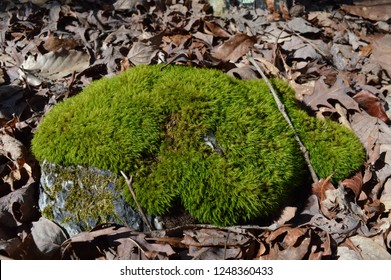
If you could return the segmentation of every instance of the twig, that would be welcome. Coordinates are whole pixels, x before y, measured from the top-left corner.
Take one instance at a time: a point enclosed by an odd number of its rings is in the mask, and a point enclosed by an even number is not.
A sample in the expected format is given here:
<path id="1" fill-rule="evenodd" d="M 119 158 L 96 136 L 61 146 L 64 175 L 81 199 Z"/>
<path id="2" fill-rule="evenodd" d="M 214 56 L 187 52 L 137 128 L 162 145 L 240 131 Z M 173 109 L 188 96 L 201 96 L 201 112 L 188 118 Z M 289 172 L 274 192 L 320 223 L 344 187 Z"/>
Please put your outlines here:
<path id="1" fill-rule="evenodd" d="M 282 103 L 275 90 L 261 68 L 260 67 L 256 62 L 252 56 L 248 55 L 247 56 L 248 61 L 252 63 L 257 70 L 261 75 L 263 79 L 266 83 L 270 90 L 274 98 L 277 105 L 278 109 L 281 113 L 291 129 L 293 130 L 294 134 L 294 136 L 300 147 L 300 149 L 303 154 L 309 170 L 312 178 L 313 182 L 318 182 L 319 180 L 317 175 L 312 165 L 310 160 L 308 151 L 302 142 L 293 125 L 285 109 L 285 105 Z"/>
<path id="2" fill-rule="evenodd" d="M 152 231 L 152 227 L 147 218 L 146 215 L 138 201 L 136 197 L 136 195 L 132 186 L 132 181 L 133 177 L 132 175 L 129 179 L 123 171 L 120 171 L 122 175 L 125 179 L 131 193 L 134 200 L 136 204 L 140 214 L 149 231 Z"/>

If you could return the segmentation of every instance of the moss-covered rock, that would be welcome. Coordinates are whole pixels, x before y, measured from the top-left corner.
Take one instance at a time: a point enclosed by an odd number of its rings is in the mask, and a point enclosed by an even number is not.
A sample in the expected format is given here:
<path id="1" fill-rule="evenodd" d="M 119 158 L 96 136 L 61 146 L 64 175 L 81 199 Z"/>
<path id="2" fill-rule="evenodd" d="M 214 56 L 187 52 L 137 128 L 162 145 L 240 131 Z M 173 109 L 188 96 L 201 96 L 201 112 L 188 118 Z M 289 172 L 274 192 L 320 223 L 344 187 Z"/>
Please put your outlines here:
<path id="1" fill-rule="evenodd" d="M 120 177 L 107 171 L 99 170 L 93 167 L 73 166 L 63 166 L 43 161 L 41 165 L 41 172 L 39 206 L 43 215 L 61 225 L 71 237 L 72 236 L 83 231 L 89 230 L 102 223 L 113 223 L 122 224 L 140 231 L 144 230 L 142 219 L 123 198 L 121 189 L 118 188 L 122 183 Z"/>
<path id="2" fill-rule="evenodd" d="M 189 212 L 200 221 L 222 225 L 228 225 L 274 214 L 294 190 L 299 190 L 308 179 L 308 171 L 303 157 L 291 131 L 277 108 L 268 88 L 263 81 L 242 81 L 234 79 L 219 71 L 175 66 L 169 66 L 160 71 L 160 66 L 138 66 L 114 78 L 96 81 L 79 94 L 55 106 L 41 122 L 32 142 L 32 150 L 39 161 L 47 160 L 62 165 L 92 166 L 119 174 L 120 170 L 133 175 L 136 194 L 142 206 L 151 214 L 164 214 L 169 212 L 174 203 L 180 201 Z M 336 123 L 312 118 L 300 109 L 291 90 L 284 82 L 277 80 L 273 84 L 281 94 L 290 116 L 299 134 L 309 151 L 312 162 L 319 176 L 325 177 L 337 170 L 334 180 L 339 180 L 350 175 L 362 165 L 365 155 L 363 147 L 352 132 Z M 125 186 L 126 200 L 132 202 Z"/>

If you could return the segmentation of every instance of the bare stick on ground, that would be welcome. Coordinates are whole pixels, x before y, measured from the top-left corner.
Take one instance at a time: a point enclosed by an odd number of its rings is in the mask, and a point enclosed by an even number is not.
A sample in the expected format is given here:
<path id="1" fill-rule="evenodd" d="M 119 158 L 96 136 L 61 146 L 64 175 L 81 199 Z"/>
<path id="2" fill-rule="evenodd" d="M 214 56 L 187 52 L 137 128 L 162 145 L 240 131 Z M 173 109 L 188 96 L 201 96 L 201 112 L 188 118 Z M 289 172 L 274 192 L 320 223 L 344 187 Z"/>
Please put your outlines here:
<path id="1" fill-rule="evenodd" d="M 319 180 L 317 175 L 311 163 L 309 156 L 308 151 L 302 142 L 293 125 L 285 109 L 285 106 L 281 101 L 277 93 L 266 76 L 263 71 L 251 55 L 247 55 L 247 58 L 249 62 L 253 64 L 264 80 L 269 88 L 274 98 L 277 105 L 278 109 L 281 113 L 291 129 L 293 130 L 295 138 L 298 143 L 300 147 L 300 149 L 303 154 L 309 170 L 312 178 L 313 182 L 318 182 Z"/>
<path id="2" fill-rule="evenodd" d="M 137 206 L 139 212 L 144 222 L 148 228 L 149 231 L 152 231 L 152 227 L 147 218 L 146 215 L 138 201 L 136 195 L 132 186 L 132 181 L 133 177 L 132 175 L 129 179 L 123 171 L 120 171 L 122 175 L 125 179 L 130 191 L 135 202 Z"/>

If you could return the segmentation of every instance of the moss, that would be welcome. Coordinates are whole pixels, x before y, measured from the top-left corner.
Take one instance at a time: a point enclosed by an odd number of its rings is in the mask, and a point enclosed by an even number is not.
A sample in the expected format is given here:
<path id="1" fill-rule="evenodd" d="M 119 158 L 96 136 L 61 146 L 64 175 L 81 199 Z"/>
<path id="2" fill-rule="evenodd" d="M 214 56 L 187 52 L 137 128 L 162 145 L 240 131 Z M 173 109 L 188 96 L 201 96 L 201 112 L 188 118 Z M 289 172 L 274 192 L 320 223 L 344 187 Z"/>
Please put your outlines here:
<path id="1" fill-rule="evenodd" d="M 140 203 L 151 214 L 164 214 L 169 212 L 176 201 L 180 200 L 188 211 L 200 221 L 222 225 L 228 225 L 270 215 L 276 212 L 294 190 L 299 189 L 308 178 L 307 167 L 292 132 L 287 126 L 264 82 L 260 81 L 240 81 L 232 78 L 219 71 L 175 66 L 170 66 L 161 71 L 159 66 L 139 66 L 113 78 L 94 82 L 78 95 L 55 106 L 42 121 L 32 141 L 32 150 L 39 161 L 46 159 L 57 164 L 92 166 L 118 174 L 120 170 L 134 176 L 134 186 Z M 318 174 L 324 178 L 337 169 L 336 181 L 349 176 L 362 165 L 365 155 L 364 150 L 356 136 L 352 132 L 336 123 L 312 118 L 299 108 L 292 91 L 285 83 L 277 80 L 273 82 L 282 96 L 296 128 L 310 152 L 312 162 Z M 125 195 L 131 204 L 131 199 L 125 188 Z"/>
<path id="2" fill-rule="evenodd" d="M 61 224 L 65 224 L 71 222 L 76 224 L 85 229 L 89 229 L 88 221 L 94 221 L 97 223 L 111 222 L 113 220 L 121 221 L 115 214 L 113 202 L 117 199 L 110 188 L 120 184 L 120 179 L 108 172 L 104 172 L 91 168 L 85 168 L 78 166 L 71 166 L 65 167 L 43 162 L 42 169 L 45 174 L 50 174 L 53 176 L 48 184 L 43 184 L 45 194 L 53 201 L 42 210 L 42 214 L 46 217 L 55 220 L 54 214 L 61 210 L 60 220 L 57 221 Z M 60 204 L 63 206 L 54 205 L 54 203 Z"/>

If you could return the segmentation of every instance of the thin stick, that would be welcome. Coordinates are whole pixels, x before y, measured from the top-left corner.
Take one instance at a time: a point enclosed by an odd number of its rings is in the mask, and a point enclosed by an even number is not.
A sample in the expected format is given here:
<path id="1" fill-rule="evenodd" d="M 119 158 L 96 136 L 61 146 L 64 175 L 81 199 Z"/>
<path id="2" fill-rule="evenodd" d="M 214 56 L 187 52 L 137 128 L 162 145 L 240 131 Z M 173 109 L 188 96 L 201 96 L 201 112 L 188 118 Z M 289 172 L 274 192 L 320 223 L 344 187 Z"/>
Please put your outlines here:
<path id="1" fill-rule="evenodd" d="M 248 55 L 247 54 L 247 59 L 253 64 L 264 80 L 268 86 L 274 98 L 277 105 L 278 109 L 281 113 L 291 129 L 293 130 L 294 134 L 294 136 L 300 147 L 300 149 L 303 154 L 309 170 L 312 178 L 313 182 L 318 182 L 319 180 L 317 175 L 312 165 L 310 160 L 308 151 L 302 142 L 293 125 L 285 109 L 285 105 L 282 103 L 275 90 L 261 68 L 260 67 L 256 62 L 252 56 Z"/>
<path id="2" fill-rule="evenodd" d="M 132 186 L 132 182 L 133 176 L 132 176 L 129 178 L 126 176 L 124 172 L 120 171 L 122 175 L 125 179 L 131 193 L 134 200 L 136 204 L 140 214 L 149 231 L 152 231 L 152 227 L 147 218 L 146 215 L 138 201 L 136 197 L 136 195 Z"/>

